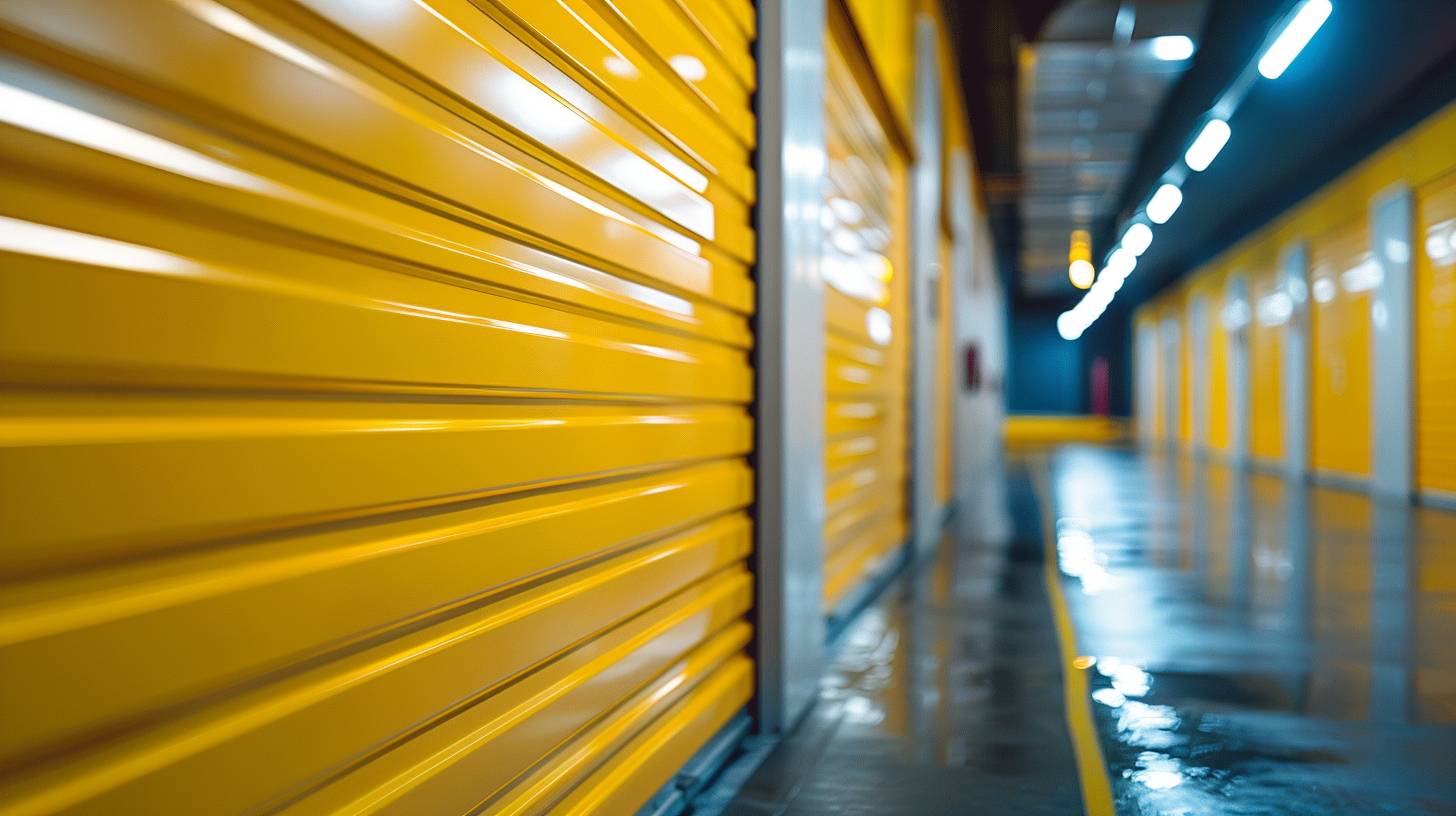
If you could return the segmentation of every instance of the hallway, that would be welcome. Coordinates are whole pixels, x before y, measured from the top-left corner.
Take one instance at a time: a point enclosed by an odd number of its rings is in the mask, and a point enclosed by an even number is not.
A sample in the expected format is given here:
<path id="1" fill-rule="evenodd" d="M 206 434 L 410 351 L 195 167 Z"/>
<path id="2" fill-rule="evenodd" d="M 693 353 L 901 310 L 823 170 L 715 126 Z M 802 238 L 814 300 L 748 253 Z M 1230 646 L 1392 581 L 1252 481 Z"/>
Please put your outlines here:
<path id="1" fill-rule="evenodd" d="M 904 574 L 844 635 L 808 724 L 771 753 L 726 812 L 732 814 L 1077 812 L 1086 790 L 1088 812 L 1149 813 L 1451 813 L 1456 803 L 1450 760 L 1456 751 L 1456 656 L 1446 646 L 1456 613 L 1456 513 L 1375 503 L 1362 494 L 1304 485 L 1182 458 L 1083 445 L 1013 455 L 1004 481 L 988 491 L 990 512 L 964 514 L 948 531 L 933 560 Z M 1057 670 L 1058 625 L 1043 577 L 1044 529 L 1058 530 L 1058 590 L 1076 634 L 1070 675 Z M 1074 739 L 1067 722 L 1085 724 L 1094 738 Z"/>

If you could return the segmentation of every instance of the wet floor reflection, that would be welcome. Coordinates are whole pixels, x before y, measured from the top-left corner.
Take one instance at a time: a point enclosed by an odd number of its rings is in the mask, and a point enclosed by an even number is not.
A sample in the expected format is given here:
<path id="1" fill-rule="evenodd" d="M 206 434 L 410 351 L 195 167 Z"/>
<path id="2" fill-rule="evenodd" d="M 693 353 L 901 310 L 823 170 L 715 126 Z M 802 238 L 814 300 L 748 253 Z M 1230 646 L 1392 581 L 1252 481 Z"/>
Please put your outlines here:
<path id="1" fill-rule="evenodd" d="M 908 572 L 846 631 L 822 684 L 821 698 L 804 725 L 776 748 L 742 788 L 726 812 L 732 814 L 900 814 L 1001 813 L 1064 815 L 1082 812 L 1076 765 L 1065 723 L 1059 656 L 1042 567 L 1045 544 L 1029 480 L 1023 475 L 1011 483 L 986 487 L 997 501 L 973 503 L 945 535 L 933 560 Z"/>
<path id="2" fill-rule="evenodd" d="M 1049 457 L 1051 499 L 1059 530 L 1059 561 L 1081 651 L 1087 655 L 1094 707 L 1120 813 L 1456 813 L 1456 514 L 1372 501 L 1359 493 L 1310 486 L 1275 475 L 1249 474 L 1178 456 L 1073 446 Z"/>

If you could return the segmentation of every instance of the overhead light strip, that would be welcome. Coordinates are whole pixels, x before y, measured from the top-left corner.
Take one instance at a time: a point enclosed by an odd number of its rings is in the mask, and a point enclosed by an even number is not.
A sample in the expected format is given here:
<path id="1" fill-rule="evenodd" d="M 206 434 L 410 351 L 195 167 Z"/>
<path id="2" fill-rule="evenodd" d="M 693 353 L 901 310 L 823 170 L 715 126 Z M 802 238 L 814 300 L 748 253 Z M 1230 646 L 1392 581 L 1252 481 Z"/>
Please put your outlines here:
<path id="1" fill-rule="evenodd" d="M 1257 60 L 1234 80 L 1210 113 L 1184 153 L 1183 164 L 1189 172 L 1206 171 L 1233 136 L 1229 120 L 1258 76 L 1274 80 L 1282 75 L 1321 28 L 1333 12 L 1332 0 L 1301 0 L 1283 18 L 1268 39 Z M 1153 240 L 1152 224 L 1161 225 L 1171 219 L 1183 202 L 1184 195 L 1178 184 L 1187 174 L 1178 166 L 1171 168 L 1143 208 L 1124 223 L 1121 241 L 1107 256 L 1100 274 L 1075 306 L 1059 315 L 1056 322 L 1059 335 L 1069 341 L 1076 340 L 1103 314 L 1137 264 L 1137 258 L 1147 251 Z M 1172 53 L 1171 42 L 1165 47 Z"/>

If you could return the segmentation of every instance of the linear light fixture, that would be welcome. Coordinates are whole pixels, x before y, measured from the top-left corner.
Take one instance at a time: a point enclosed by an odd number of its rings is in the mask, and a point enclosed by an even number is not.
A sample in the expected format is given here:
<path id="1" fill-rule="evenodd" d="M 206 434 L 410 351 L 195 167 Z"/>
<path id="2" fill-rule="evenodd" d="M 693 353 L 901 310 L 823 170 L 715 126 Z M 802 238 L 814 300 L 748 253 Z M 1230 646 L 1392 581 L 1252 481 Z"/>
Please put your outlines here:
<path id="1" fill-rule="evenodd" d="M 1214 118 L 1207 121 L 1186 152 L 1184 158 L 1189 168 L 1196 172 L 1205 170 L 1228 142 L 1231 135 L 1231 129 L 1225 120 Z"/>
<path id="2" fill-rule="evenodd" d="M 1153 56 L 1160 60 L 1167 61 L 1181 61 L 1191 57 L 1195 49 L 1192 39 L 1183 35 L 1156 36 L 1149 41 Z"/>
<path id="3" fill-rule="evenodd" d="M 1123 235 L 1120 243 L 1121 247 L 1134 256 L 1141 256 L 1151 245 L 1153 236 L 1151 228 L 1139 221 L 1130 225 Z"/>
<path id="4" fill-rule="evenodd" d="M 1156 224 L 1165 224 L 1181 205 L 1183 197 L 1181 191 L 1175 184 L 1165 183 L 1157 190 L 1149 201 L 1145 209 L 1149 219 Z"/>
<path id="5" fill-rule="evenodd" d="M 1185 164 L 1194 173 L 1205 171 L 1231 139 L 1229 119 L 1252 80 L 1251 68 L 1270 80 L 1282 75 L 1325 23 L 1333 11 L 1333 0 L 1301 0 L 1285 18 L 1254 66 L 1247 66 L 1238 87 L 1227 90 L 1224 100 L 1216 105 L 1183 155 Z M 1059 315 L 1056 322 L 1059 334 L 1068 341 L 1076 340 L 1103 314 L 1152 241 L 1153 233 L 1149 224 L 1139 220 L 1128 224 L 1118 247 L 1105 259 L 1101 272 L 1076 305 Z M 1163 183 L 1155 190 L 1144 209 L 1147 222 L 1160 225 L 1167 222 L 1182 204 L 1183 194 L 1177 183 Z M 1155 57 L 1167 60 L 1185 59 L 1192 54 L 1193 44 L 1187 37 L 1157 37 L 1148 43 Z M 1322 302 L 1332 299 L 1338 287 L 1332 278 L 1317 278 L 1312 285 L 1313 298 Z M 1352 291 L 1366 285 L 1365 270 L 1357 267 L 1341 277 L 1341 284 Z M 1253 315 L 1247 304 L 1242 304 L 1242 315 L 1225 314 L 1225 323 L 1238 317 L 1245 325 Z M 1270 303 L 1265 309 L 1270 320 L 1283 305 Z M 1187 178 L 1176 166 L 1170 172 L 1179 183 Z M 1456 256 L 1456 230 L 1451 231 L 1452 254 Z"/>
<path id="6" fill-rule="evenodd" d="M 1286 25 L 1258 61 L 1258 72 L 1267 79 L 1276 79 L 1282 75 L 1289 66 L 1322 26 L 1333 10 L 1331 0 L 1306 0 L 1290 17 Z"/>

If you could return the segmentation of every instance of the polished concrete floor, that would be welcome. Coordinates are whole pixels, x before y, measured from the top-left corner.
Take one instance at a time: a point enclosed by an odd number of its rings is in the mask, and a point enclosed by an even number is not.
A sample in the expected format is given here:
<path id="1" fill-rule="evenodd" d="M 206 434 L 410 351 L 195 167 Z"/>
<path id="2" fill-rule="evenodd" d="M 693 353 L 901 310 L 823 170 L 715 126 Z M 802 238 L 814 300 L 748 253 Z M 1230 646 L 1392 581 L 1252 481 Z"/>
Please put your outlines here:
<path id="1" fill-rule="evenodd" d="M 934 557 L 912 568 L 847 630 L 807 724 L 772 751 L 725 811 L 731 814 L 1076 813 L 1085 809 L 1077 766 L 1108 782 L 1116 812 L 1124 814 L 1456 814 L 1456 513 L 1373 502 L 1361 494 L 1304 485 L 1187 460 L 1109 448 L 1069 446 L 1014 456 L 949 530 Z M 1057 564 L 1052 583 L 1070 616 L 1061 619 L 1072 662 L 1061 658 L 1058 623 L 1044 577 L 1047 531 L 1055 530 Z M 1106 790 L 1088 793 L 1089 812 L 1107 804 Z M 1068 725 L 1079 717 L 1091 726 L 1080 739 Z"/>

